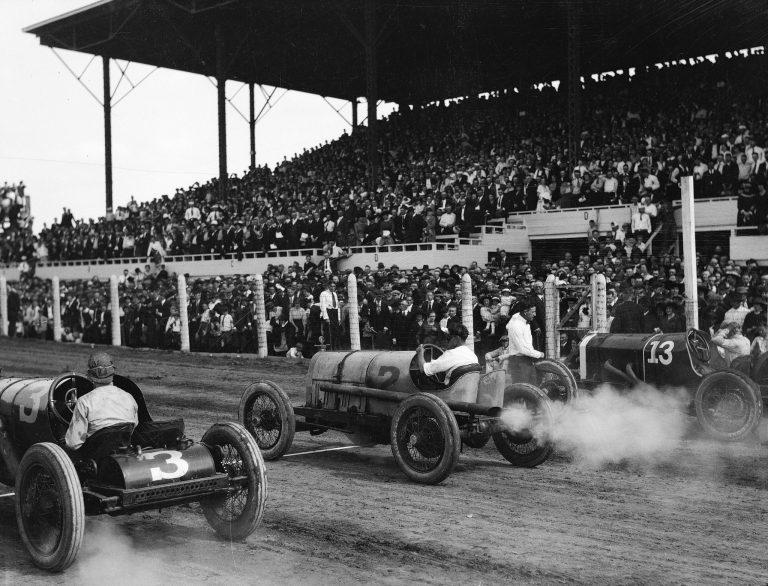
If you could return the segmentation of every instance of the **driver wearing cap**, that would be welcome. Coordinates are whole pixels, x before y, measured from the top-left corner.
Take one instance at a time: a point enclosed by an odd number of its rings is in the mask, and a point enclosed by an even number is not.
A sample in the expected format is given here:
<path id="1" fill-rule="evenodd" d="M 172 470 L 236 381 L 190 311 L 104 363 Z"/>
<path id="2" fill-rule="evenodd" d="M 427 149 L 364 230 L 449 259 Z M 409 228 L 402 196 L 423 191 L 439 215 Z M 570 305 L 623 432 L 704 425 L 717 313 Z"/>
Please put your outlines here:
<path id="1" fill-rule="evenodd" d="M 135 400 L 130 394 L 112 384 L 114 374 L 116 370 L 110 355 L 104 352 L 96 352 L 89 357 L 87 374 L 94 387 L 91 391 L 79 398 L 73 412 L 73 416 L 65 436 L 65 443 L 70 450 L 77 450 L 85 443 L 86 439 L 99 430 L 109 427 L 128 423 L 136 426 L 138 422 L 138 408 Z"/>
<path id="2" fill-rule="evenodd" d="M 431 362 L 426 362 L 424 355 L 424 345 L 419 346 L 416 353 L 419 369 L 428 376 L 444 373 L 444 382 L 448 383 L 454 370 L 461 366 L 480 365 L 474 352 L 465 345 L 466 340 L 469 334 L 467 328 L 461 323 L 449 322 L 448 327 L 450 339 L 443 354 Z"/>

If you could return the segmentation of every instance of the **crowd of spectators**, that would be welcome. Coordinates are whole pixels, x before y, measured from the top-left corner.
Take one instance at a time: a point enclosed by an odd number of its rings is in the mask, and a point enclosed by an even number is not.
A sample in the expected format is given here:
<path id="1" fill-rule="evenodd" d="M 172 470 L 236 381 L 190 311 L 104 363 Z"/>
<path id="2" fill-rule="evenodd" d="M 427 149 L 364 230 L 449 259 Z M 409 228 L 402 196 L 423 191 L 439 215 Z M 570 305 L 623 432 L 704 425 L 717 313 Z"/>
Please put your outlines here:
<path id="1" fill-rule="evenodd" d="M 478 225 L 516 211 L 623 203 L 645 199 L 655 205 L 680 198 L 680 177 L 693 174 L 696 197 L 739 196 L 739 225 L 754 225 L 765 231 L 766 206 L 765 113 L 767 56 L 760 55 L 637 71 L 631 78 L 626 72 L 597 82 L 588 77 L 582 94 L 583 118 L 579 160 L 568 160 L 565 95 L 549 87 L 518 93 L 514 91 L 412 109 L 404 107 L 379 125 L 380 184 L 372 191 L 368 191 L 365 127 L 277 164 L 276 168 L 256 167 L 240 177 L 232 175 L 222 195 L 216 180 L 177 189 L 175 194 L 140 203 L 133 200 L 110 216 L 96 220 L 76 220 L 66 207 L 58 221 L 3 247 L 2 260 L 20 260 L 23 255 L 38 261 L 118 257 L 143 257 L 157 261 L 178 253 L 238 254 L 279 249 L 312 249 L 331 239 L 341 246 L 430 241 L 439 236 L 472 233 Z"/>
<path id="2" fill-rule="evenodd" d="M 318 350 L 350 348 L 349 305 L 346 298 L 346 278 L 353 273 L 357 276 L 361 339 L 363 348 L 408 350 L 422 343 L 444 344 L 450 322 L 462 320 L 461 277 L 469 273 L 473 284 L 472 327 L 478 357 L 502 344 L 505 327 L 521 298 L 534 300 L 539 310 L 532 326 L 535 347 L 543 350 L 546 313 L 543 302 L 544 280 L 552 274 L 560 288 L 560 316 L 568 316 L 561 337 L 562 358 L 575 362 L 577 341 L 590 326 L 589 301 L 580 298 L 593 273 L 605 274 L 608 284 L 608 315 L 611 331 L 631 333 L 685 331 L 683 269 L 681 259 L 667 252 L 651 255 L 630 251 L 611 235 L 604 235 L 597 249 L 581 255 L 566 253 L 561 260 L 534 265 L 501 251 L 486 265 L 428 267 L 365 266 L 346 271 L 315 265 L 308 256 L 304 264 L 272 265 L 264 274 L 268 354 L 309 357 Z M 697 254 L 697 289 L 700 328 L 729 339 L 742 331 L 753 351 L 766 351 L 766 303 L 768 299 L 768 275 L 761 274 L 755 261 L 739 267 L 718 247 L 706 255 Z M 192 279 L 188 284 L 189 335 L 193 351 L 250 353 L 258 351 L 254 275 Z M 121 340 L 127 346 L 179 349 L 181 333 L 175 275 L 169 275 L 163 265 L 146 265 L 124 273 L 119 280 Z M 108 282 L 93 280 L 61 282 L 62 334 L 65 341 L 89 343 L 111 343 L 111 322 Z M 9 308 L 12 313 L 11 335 L 52 338 L 51 282 L 29 276 L 10 289 Z"/>

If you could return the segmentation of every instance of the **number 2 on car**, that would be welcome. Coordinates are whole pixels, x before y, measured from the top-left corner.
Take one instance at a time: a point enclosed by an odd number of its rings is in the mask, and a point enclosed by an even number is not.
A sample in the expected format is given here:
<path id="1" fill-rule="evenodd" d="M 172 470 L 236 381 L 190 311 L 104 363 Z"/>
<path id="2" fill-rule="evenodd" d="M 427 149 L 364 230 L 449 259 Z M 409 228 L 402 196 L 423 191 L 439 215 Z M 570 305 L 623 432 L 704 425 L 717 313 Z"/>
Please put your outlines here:
<path id="1" fill-rule="evenodd" d="M 671 364 L 673 356 L 674 342 L 669 340 L 663 342 L 655 341 L 651 342 L 650 355 L 647 362 L 650 364 L 655 364 L 660 363 L 665 366 Z"/>

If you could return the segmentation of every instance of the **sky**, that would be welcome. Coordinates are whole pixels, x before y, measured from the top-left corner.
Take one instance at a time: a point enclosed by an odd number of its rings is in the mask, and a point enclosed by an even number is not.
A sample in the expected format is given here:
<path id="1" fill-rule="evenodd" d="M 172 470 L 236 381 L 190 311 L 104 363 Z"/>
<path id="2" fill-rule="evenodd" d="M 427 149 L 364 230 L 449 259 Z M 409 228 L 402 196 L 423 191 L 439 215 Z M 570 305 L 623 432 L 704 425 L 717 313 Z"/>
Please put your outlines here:
<path id="1" fill-rule="evenodd" d="M 102 107 L 77 80 L 50 48 L 40 45 L 37 37 L 21 29 L 92 3 L 84 0 L 0 0 L 0 179 L 11 184 L 23 181 L 30 198 L 35 232 L 60 217 L 63 205 L 71 209 L 76 218 L 96 218 L 105 214 L 104 123 Z M 113 60 L 111 68 L 113 103 L 124 97 L 112 110 L 113 207 L 126 204 L 132 196 L 143 202 L 218 175 L 218 149 L 216 87 L 207 77 L 130 63 L 126 73 L 133 84 L 150 75 L 126 96 L 130 84 L 123 80 L 114 92 L 121 73 Z M 256 125 L 256 163 L 272 166 L 285 158 L 339 136 L 351 127 L 320 96 L 288 91 Z M 248 124 L 231 106 L 227 107 L 228 170 L 240 174 L 250 165 Z M 56 50 L 62 59 L 100 100 L 103 92 L 101 59 L 75 52 Z M 244 115 L 248 115 L 248 87 L 230 80 L 226 85 L 227 95 Z M 351 104 L 331 99 L 347 120 L 351 120 Z M 258 88 L 255 93 L 257 114 L 266 101 Z M 379 117 L 390 112 L 394 106 L 383 103 L 379 108 Z M 359 105 L 360 121 L 365 117 L 365 101 Z M 274 98 L 285 92 L 278 88 Z"/>

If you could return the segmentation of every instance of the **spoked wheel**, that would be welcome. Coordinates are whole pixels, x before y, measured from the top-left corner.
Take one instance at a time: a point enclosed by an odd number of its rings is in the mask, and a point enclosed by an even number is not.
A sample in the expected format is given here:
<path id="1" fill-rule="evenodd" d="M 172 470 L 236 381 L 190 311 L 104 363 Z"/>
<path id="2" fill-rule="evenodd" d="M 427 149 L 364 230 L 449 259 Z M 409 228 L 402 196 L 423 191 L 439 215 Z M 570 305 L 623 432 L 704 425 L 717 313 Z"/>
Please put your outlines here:
<path id="1" fill-rule="evenodd" d="M 295 416 L 289 400 L 285 392 L 277 385 L 269 381 L 257 381 L 248 386 L 242 396 L 239 409 L 239 420 L 254 437 L 262 453 L 263 458 L 267 460 L 276 460 L 283 456 L 291 446 L 295 432 Z"/>
<path id="2" fill-rule="evenodd" d="M 504 394 L 504 408 L 501 415 L 502 421 L 510 431 L 497 432 L 493 436 L 495 445 L 504 458 L 515 466 L 534 467 L 545 461 L 554 449 L 550 437 L 554 422 L 550 401 L 542 390 L 528 383 L 514 383 L 506 387 Z"/>
<path id="3" fill-rule="evenodd" d="M 555 360 L 543 359 L 535 363 L 535 368 L 539 376 L 538 386 L 548 397 L 552 402 L 557 403 L 568 404 L 578 396 L 578 387 L 575 377 L 569 368 L 561 362 Z"/>
<path id="4" fill-rule="evenodd" d="M 448 406 L 438 397 L 424 393 L 418 393 L 410 396 L 399 404 L 393 416 L 390 431 L 390 441 L 393 454 L 401 470 L 414 481 L 426 484 L 437 484 L 449 476 L 456 464 L 460 455 L 461 439 L 455 416 Z"/>
<path id="5" fill-rule="evenodd" d="M 214 530 L 226 539 L 243 540 L 254 531 L 263 516 L 267 494 L 267 480 L 264 462 L 255 440 L 241 425 L 234 423 L 223 423 L 212 426 L 202 438 L 202 443 L 209 447 L 213 455 L 217 471 L 228 474 L 233 480 L 230 493 L 201 500 L 201 506 L 208 522 Z"/>
<path id="6" fill-rule="evenodd" d="M 709 435 L 722 441 L 738 441 L 750 434 L 759 424 L 763 407 L 759 389 L 753 381 L 740 372 L 733 370 L 724 370 L 712 373 L 704 377 L 695 394 L 694 403 L 698 421 Z"/>
<path id="7" fill-rule="evenodd" d="M 25 454 L 21 462 L 16 479 L 16 517 L 22 539 L 36 566 L 43 569 L 56 572 L 64 570 L 74 562 L 82 544 L 85 521 L 84 505 L 81 485 L 71 460 L 63 449 L 52 443 L 41 443 L 32 446 Z"/>

